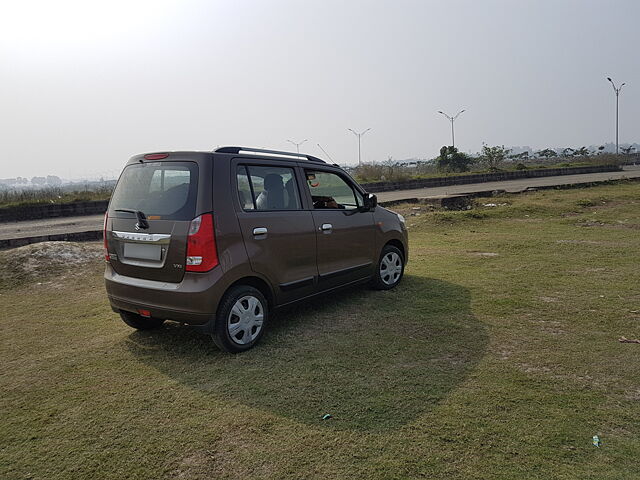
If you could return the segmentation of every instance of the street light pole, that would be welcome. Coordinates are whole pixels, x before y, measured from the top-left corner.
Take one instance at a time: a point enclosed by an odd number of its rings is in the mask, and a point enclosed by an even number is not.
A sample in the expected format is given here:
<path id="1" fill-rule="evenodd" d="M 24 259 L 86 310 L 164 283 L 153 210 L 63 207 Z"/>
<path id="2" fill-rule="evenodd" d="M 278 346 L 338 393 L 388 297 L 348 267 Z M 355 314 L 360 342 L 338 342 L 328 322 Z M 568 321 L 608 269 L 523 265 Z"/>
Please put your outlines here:
<path id="1" fill-rule="evenodd" d="M 286 141 L 296 146 L 297 151 L 298 155 L 300 151 L 298 148 L 308 140 L 306 139 L 300 142 L 295 142 L 291 140 L 288 140 Z"/>
<path id="2" fill-rule="evenodd" d="M 451 122 L 452 142 L 452 147 L 455 147 L 454 126 L 454 122 L 458 117 L 459 115 L 465 111 L 465 109 L 464 109 L 460 111 L 454 116 L 453 117 L 448 115 L 442 111 L 437 112 L 443 115 Z"/>
<path id="3" fill-rule="evenodd" d="M 367 129 L 360 133 L 358 133 L 350 128 L 347 129 L 352 132 L 358 139 L 358 166 L 362 165 L 361 164 L 361 137 L 368 132 L 372 128 L 367 128 Z"/>
<path id="4" fill-rule="evenodd" d="M 619 110 L 619 94 L 621 90 L 625 83 L 621 83 L 620 87 L 616 87 L 615 84 L 609 76 L 607 79 L 611 83 L 615 93 L 616 97 L 616 154 L 619 154 L 619 131 L 618 127 L 619 123 L 619 118 L 618 114 Z"/>

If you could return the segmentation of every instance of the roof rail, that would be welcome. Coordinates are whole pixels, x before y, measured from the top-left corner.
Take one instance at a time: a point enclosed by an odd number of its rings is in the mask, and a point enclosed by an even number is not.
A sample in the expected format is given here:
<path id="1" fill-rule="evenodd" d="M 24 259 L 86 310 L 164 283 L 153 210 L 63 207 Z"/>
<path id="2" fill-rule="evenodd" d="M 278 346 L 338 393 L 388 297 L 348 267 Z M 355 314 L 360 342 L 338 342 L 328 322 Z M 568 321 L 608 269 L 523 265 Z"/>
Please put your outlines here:
<path id="1" fill-rule="evenodd" d="M 291 157 L 299 159 L 305 159 L 309 161 L 320 163 L 326 163 L 325 161 L 310 155 L 291 152 L 272 150 L 252 148 L 250 147 L 226 146 L 217 148 L 214 152 L 221 153 L 239 154 L 240 152 L 244 152 L 252 154 L 263 154 L 284 157 Z"/>

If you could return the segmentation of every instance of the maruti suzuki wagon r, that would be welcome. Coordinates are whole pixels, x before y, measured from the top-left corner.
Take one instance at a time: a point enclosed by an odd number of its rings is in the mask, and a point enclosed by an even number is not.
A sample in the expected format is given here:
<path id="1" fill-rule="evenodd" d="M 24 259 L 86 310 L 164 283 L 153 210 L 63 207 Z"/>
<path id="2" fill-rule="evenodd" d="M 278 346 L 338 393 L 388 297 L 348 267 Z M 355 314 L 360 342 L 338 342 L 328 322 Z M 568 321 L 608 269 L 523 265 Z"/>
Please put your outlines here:
<path id="1" fill-rule="evenodd" d="M 104 221 L 105 275 L 106 288 L 112 308 L 126 324 L 137 329 L 159 328 L 166 319 L 183 322 L 211 335 L 218 347 L 229 352 L 245 351 L 255 345 L 264 334 L 270 313 L 279 307 L 356 283 L 368 283 L 377 289 L 391 289 L 401 281 L 408 256 L 408 238 L 404 218 L 378 205 L 375 195 L 368 194 L 341 168 L 309 155 L 241 147 L 223 147 L 211 152 L 176 152 L 143 154 L 131 157 L 116 184 Z"/>

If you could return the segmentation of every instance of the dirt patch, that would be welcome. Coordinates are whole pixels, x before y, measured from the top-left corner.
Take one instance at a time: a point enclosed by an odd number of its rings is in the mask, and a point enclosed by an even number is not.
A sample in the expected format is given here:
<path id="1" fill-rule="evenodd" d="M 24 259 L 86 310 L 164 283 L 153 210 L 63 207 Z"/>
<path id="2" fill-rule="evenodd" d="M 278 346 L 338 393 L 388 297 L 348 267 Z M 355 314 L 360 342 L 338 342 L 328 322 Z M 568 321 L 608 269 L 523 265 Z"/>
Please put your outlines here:
<path id="1" fill-rule="evenodd" d="M 561 328 L 556 327 L 552 326 L 542 326 L 542 331 L 548 334 L 556 336 L 560 335 L 564 335 L 567 334 L 567 331 Z"/>
<path id="2" fill-rule="evenodd" d="M 37 284 L 53 274 L 73 268 L 99 261 L 103 253 L 103 248 L 100 242 L 77 243 L 73 242 L 43 242 L 8 250 L 0 251 L 0 286 L 11 287 L 29 281 L 37 281 Z"/>
<path id="3" fill-rule="evenodd" d="M 488 252 L 470 252 L 470 254 L 474 256 L 485 257 L 496 257 L 500 255 L 498 253 Z"/>
<path id="4" fill-rule="evenodd" d="M 501 350 L 497 350 L 496 353 L 499 357 L 500 359 L 505 360 L 509 359 L 513 353 L 512 350 L 506 349 L 499 349 Z"/>
<path id="5" fill-rule="evenodd" d="M 605 242 L 594 241 L 584 240 L 557 240 L 556 243 L 561 244 L 580 244 L 597 245 L 601 245 Z"/>
<path id="6" fill-rule="evenodd" d="M 205 478 L 204 472 L 211 463 L 215 463 L 216 459 L 216 452 L 210 451 L 198 451 L 190 453 L 183 458 L 181 460 L 179 464 L 172 472 L 172 476 L 177 479 L 196 478 Z M 200 474 L 196 474 L 199 470 Z"/>
<path id="7" fill-rule="evenodd" d="M 554 303 L 559 301 L 559 299 L 555 297 L 542 296 L 538 298 L 546 303 Z"/>
<path id="8" fill-rule="evenodd" d="M 625 392 L 625 398 L 629 400 L 636 401 L 640 401 L 640 389 L 635 389 L 637 390 L 630 390 Z"/>
<path id="9" fill-rule="evenodd" d="M 576 240 L 572 239 L 570 240 L 557 240 L 556 242 L 557 244 L 578 245 L 592 245 L 597 246 L 618 247 L 624 247 L 628 245 L 621 242 L 607 242 L 603 241 L 583 240 Z"/>
<path id="10" fill-rule="evenodd" d="M 583 227 L 603 227 L 617 229 L 625 229 L 640 230 L 640 224 L 631 224 L 621 223 L 613 224 L 594 221 L 588 221 L 586 222 L 578 223 L 578 226 Z"/>
<path id="11" fill-rule="evenodd" d="M 257 458 L 249 463 L 246 459 L 248 449 L 251 442 L 250 438 L 255 435 L 255 431 L 247 426 L 238 424 L 227 427 L 231 430 L 239 430 L 235 432 L 228 432 L 216 439 L 212 440 L 210 447 L 206 450 L 190 452 L 179 460 L 171 472 L 171 478 L 195 480 L 206 480 L 232 476 L 234 478 L 271 478 L 273 474 L 273 465 L 270 460 Z"/>

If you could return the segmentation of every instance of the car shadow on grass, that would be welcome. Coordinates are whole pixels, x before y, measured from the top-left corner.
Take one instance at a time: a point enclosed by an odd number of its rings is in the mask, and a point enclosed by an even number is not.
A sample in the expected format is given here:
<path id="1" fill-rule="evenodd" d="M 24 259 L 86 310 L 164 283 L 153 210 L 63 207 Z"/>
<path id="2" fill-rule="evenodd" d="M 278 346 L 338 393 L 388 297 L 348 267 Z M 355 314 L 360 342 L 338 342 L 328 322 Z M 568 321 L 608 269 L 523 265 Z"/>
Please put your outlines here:
<path id="1" fill-rule="evenodd" d="M 221 400 L 233 401 L 309 424 L 317 424 L 324 413 L 332 414 L 331 428 L 366 431 L 379 431 L 397 428 L 430 411 L 464 380 L 483 356 L 488 340 L 485 326 L 471 314 L 469 292 L 466 288 L 440 280 L 407 275 L 400 286 L 391 291 L 375 292 L 360 287 L 350 289 L 298 305 L 273 315 L 268 329 L 260 344 L 248 352 L 232 356 L 218 351 L 209 338 L 188 327 L 169 322 L 161 330 L 130 333 L 126 346 L 139 360 L 187 386 Z"/>

